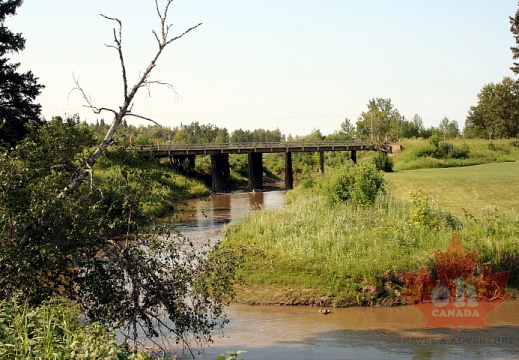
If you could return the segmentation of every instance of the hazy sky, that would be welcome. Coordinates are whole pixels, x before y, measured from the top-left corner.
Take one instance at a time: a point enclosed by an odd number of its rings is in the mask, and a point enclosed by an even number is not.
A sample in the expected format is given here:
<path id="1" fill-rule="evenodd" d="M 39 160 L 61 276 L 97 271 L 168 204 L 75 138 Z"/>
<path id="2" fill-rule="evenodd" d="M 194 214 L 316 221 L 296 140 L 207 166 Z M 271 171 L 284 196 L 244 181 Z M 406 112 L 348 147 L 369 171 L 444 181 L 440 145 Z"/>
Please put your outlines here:
<path id="1" fill-rule="evenodd" d="M 162 124 L 171 127 L 192 122 L 209 123 L 229 129 L 280 129 L 284 134 L 305 135 L 317 128 L 327 135 L 337 130 L 346 117 L 355 122 L 372 97 L 390 98 L 397 109 L 408 119 L 419 113 L 426 126 L 437 126 L 444 116 L 457 121 L 462 129 L 469 106 L 476 104 L 478 91 L 487 83 L 501 81 L 504 76 L 512 76 L 510 47 L 513 43 L 508 17 L 517 10 L 517 0 L 261 0 L 175 0 L 168 20 L 173 24 L 172 33 L 177 34 L 200 21 L 204 24 L 166 49 L 150 79 L 172 83 L 177 93 L 162 87 L 152 87 L 149 94 L 144 90 L 135 102 L 133 112 L 156 120 Z M 100 17 L 100 13 L 123 20 L 123 39 L 130 83 L 146 67 L 157 47 L 151 30 L 159 28 L 153 0 L 25 0 L 17 15 L 6 20 L 12 31 L 21 32 L 27 41 L 26 50 L 15 57 L 24 70 L 32 70 L 46 87 L 39 99 L 45 116 L 77 114 L 91 122 L 100 117 L 110 122 L 111 114 L 96 115 L 83 107 L 84 102 L 79 92 L 73 92 L 75 75 L 96 106 L 118 108 L 123 95 L 117 52 L 104 46 L 111 43 L 113 23 Z"/>

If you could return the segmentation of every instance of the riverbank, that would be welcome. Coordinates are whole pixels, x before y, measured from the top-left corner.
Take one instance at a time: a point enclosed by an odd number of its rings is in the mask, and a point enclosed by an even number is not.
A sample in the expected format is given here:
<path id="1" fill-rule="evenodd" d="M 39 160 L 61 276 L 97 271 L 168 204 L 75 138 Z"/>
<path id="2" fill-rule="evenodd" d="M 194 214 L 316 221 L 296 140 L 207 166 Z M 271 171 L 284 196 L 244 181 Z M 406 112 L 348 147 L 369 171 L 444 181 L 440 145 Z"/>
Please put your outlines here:
<path id="1" fill-rule="evenodd" d="M 241 219 L 227 228 L 221 248 L 241 249 L 243 263 L 235 285 L 236 301 L 251 304 L 306 305 L 345 307 L 349 306 L 394 305 L 406 303 L 401 296 L 403 289 L 402 272 L 419 272 L 422 266 L 434 275 L 436 268 L 434 254 L 436 250 L 444 251 L 454 236 L 458 235 L 466 250 L 478 249 L 476 271 L 482 271 L 484 267 L 490 267 L 493 272 L 511 270 L 510 278 L 508 283 L 511 291 L 519 286 L 519 274 L 516 265 L 519 260 L 519 218 L 516 213 L 502 214 L 493 208 L 488 208 L 478 213 L 471 213 L 466 216 L 457 216 L 438 207 L 436 202 L 423 194 L 415 193 L 413 201 L 409 202 L 389 195 L 379 196 L 373 206 L 356 206 L 349 203 L 334 203 L 316 189 L 303 191 L 299 190 L 289 192 L 289 202 L 284 209 L 259 212 Z M 491 189 L 498 184 L 485 184 L 484 188 Z M 460 194 L 460 208 L 464 203 L 463 195 Z M 501 196 L 508 197 L 506 190 Z"/>
<path id="2" fill-rule="evenodd" d="M 144 159 L 123 149 L 115 149 L 107 153 L 106 157 L 101 158 L 93 174 L 94 183 L 101 183 L 112 184 L 112 188 L 115 192 L 114 196 L 131 196 L 133 200 L 139 202 L 144 213 L 151 218 L 159 218 L 173 213 L 186 199 L 209 196 L 211 191 L 202 180 L 181 174 L 155 159 Z"/>

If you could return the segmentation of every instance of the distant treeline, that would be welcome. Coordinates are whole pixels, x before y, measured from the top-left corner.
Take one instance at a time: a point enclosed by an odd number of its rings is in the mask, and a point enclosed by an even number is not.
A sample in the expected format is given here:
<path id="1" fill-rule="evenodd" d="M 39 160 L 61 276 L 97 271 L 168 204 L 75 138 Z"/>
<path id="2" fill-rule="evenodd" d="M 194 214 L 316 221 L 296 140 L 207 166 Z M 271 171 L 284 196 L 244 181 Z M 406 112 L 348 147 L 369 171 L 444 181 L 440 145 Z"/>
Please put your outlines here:
<path id="1" fill-rule="evenodd" d="M 458 122 L 445 117 L 439 121 L 438 126 L 426 128 L 421 115 L 415 114 L 410 121 L 402 115 L 389 98 L 372 98 L 367 105 L 367 111 L 362 112 L 354 124 L 348 117 L 341 123 L 339 129 L 328 135 L 323 135 L 319 129 L 314 129 L 310 134 L 297 136 L 285 135 L 278 129 L 272 130 L 262 129 L 248 130 L 238 129 L 231 132 L 227 129 L 213 124 L 201 124 L 197 122 L 170 127 L 150 124 L 137 126 L 130 124 L 125 120 L 123 124 L 118 130 L 117 141 L 123 146 L 154 144 L 190 144 L 244 142 L 276 142 L 298 140 L 362 140 L 374 142 L 394 142 L 404 139 L 429 138 L 435 136 L 443 140 L 462 137 L 469 138 L 509 138 L 518 136 L 519 95 L 517 94 L 515 82 L 510 78 L 504 78 L 501 83 L 485 85 L 479 95 L 478 105 L 471 107 L 462 132 L 459 127 Z M 78 116 L 72 116 L 64 121 L 86 125 L 101 139 L 110 126 L 102 118 L 93 124 L 80 120 Z"/>

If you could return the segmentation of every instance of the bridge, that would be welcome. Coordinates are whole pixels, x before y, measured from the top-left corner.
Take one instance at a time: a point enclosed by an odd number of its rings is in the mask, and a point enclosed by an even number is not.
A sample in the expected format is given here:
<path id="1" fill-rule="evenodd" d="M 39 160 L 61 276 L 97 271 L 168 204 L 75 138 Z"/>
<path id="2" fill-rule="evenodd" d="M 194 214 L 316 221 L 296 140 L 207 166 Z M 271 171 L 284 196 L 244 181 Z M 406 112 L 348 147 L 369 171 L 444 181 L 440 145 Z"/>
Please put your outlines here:
<path id="1" fill-rule="evenodd" d="M 131 148 L 140 155 L 157 158 L 169 157 L 173 163 L 179 164 L 187 162 L 189 168 L 194 168 L 196 156 L 205 155 L 211 155 L 212 185 L 212 190 L 216 192 L 227 192 L 231 190 L 229 159 L 229 154 L 248 154 L 249 173 L 249 189 L 260 189 L 263 184 L 263 165 L 262 154 L 267 153 L 285 153 L 285 186 L 287 190 L 293 188 L 292 152 L 320 152 L 320 169 L 324 174 L 324 152 L 349 151 L 353 162 L 357 161 L 356 152 L 366 150 L 379 151 L 391 154 L 391 145 L 383 144 L 366 143 L 361 141 L 320 141 L 316 142 L 304 141 L 295 141 L 293 142 L 278 142 L 199 144 L 164 144 L 135 146 Z"/>

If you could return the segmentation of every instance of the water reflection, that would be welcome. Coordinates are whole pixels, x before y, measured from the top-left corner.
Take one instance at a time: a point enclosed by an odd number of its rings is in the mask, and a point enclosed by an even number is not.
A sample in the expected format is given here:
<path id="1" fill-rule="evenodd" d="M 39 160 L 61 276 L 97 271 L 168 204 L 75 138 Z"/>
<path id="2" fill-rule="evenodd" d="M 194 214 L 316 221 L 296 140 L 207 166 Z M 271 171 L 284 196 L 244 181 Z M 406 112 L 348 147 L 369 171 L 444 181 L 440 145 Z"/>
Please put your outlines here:
<path id="1" fill-rule="evenodd" d="M 217 194 L 201 200 L 195 199 L 188 201 L 187 205 L 183 207 L 178 228 L 182 232 L 188 234 L 193 231 L 208 231 L 221 229 L 224 224 L 236 220 L 252 211 L 281 208 L 284 206 L 284 191 L 274 191 L 272 192 L 259 192 L 223 194 Z"/>

